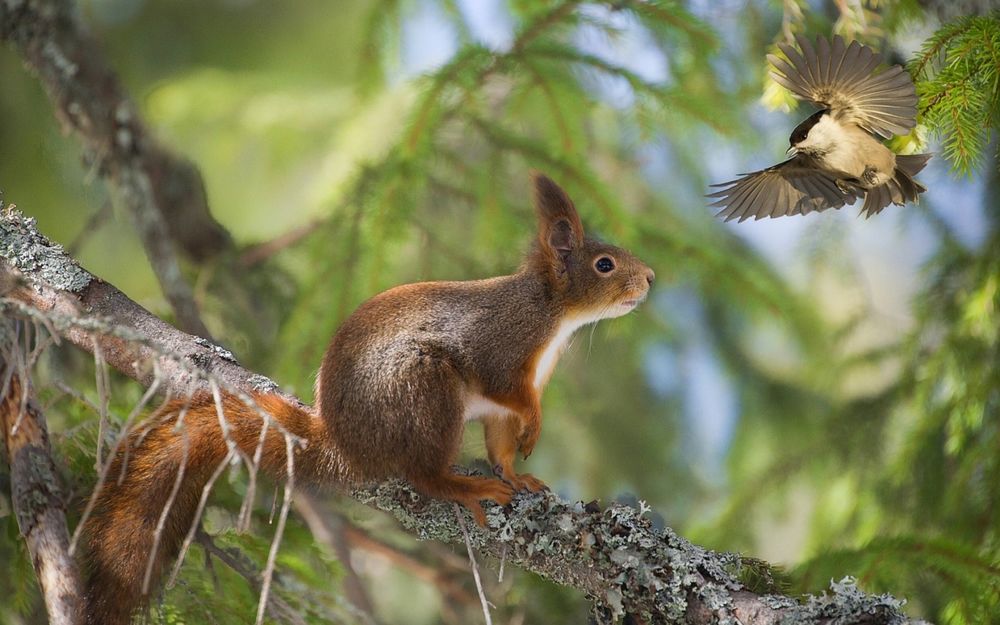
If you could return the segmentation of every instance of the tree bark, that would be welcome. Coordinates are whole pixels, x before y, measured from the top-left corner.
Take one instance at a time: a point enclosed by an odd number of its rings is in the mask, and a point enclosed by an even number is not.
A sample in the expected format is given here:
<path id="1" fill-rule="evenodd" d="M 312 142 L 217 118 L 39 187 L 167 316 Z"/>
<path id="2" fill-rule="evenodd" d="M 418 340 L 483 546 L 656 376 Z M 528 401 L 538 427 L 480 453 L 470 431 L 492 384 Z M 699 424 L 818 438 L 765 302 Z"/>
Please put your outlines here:
<path id="1" fill-rule="evenodd" d="M 97 44 L 82 25 L 70 0 L 0 0 L 0 39 L 14 47 L 39 80 L 53 104 L 55 114 L 65 132 L 75 134 L 83 146 L 84 158 L 107 182 L 116 201 L 122 205 L 131 218 L 162 289 L 183 328 L 204 338 L 209 336 L 196 307 L 191 288 L 184 279 L 174 246 L 175 242 L 192 258 L 200 261 L 233 246 L 230 235 L 210 214 L 201 177 L 194 165 L 164 148 L 152 137 Z"/>
<path id="2" fill-rule="evenodd" d="M 697 624 L 725 622 L 749 624 L 796 623 L 846 623 L 897 624 L 914 622 L 900 611 L 901 602 L 888 595 L 866 596 L 848 579 L 831 585 L 830 593 L 796 599 L 779 595 L 762 595 L 747 591 L 736 579 L 742 563 L 738 555 L 718 553 L 693 545 L 668 529 L 657 529 L 638 510 L 617 504 L 602 510 L 563 500 L 551 493 L 519 494 L 508 509 L 488 505 L 488 529 L 469 524 L 473 544 L 485 554 L 582 591 L 594 602 L 597 619 L 610 622 L 629 614 L 640 622 Z M 11 211 L 0 219 L 0 284 L 6 284 L 7 312 L 40 315 L 61 335 L 89 352 L 99 345 L 109 364 L 143 383 L 150 380 L 143 363 L 158 361 L 165 392 L 187 393 L 192 391 L 191 367 L 199 367 L 243 390 L 276 389 L 270 379 L 241 368 L 227 351 L 168 326 L 112 286 L 92 276 L 36 231 L 33 221 Z M 454 543 L 464 542 L 451 504 L 421 497 L 403 482 L 393 481 L 350 493 L 355 499 L 392 515 L 418 538 Z"/>
<path id="3" fill-rule="evenodd" d="M 0 425 L 3 429 L 3 442 L 10 468 L 12 504 L 21 534 L 26 543 L 44 600 L 50 624 L 56 625 L 79 625 L 83 623 L 81 585 L 76 566 L 69 552 L 69 538 L 65 513 L 65 500 L 51 452 L 46 422 L 43 413 L 32 395 L 19 339 L 25 322 L 6 317 L 0 320 L 0 377 L 3 395 L 0 400 Z"/>

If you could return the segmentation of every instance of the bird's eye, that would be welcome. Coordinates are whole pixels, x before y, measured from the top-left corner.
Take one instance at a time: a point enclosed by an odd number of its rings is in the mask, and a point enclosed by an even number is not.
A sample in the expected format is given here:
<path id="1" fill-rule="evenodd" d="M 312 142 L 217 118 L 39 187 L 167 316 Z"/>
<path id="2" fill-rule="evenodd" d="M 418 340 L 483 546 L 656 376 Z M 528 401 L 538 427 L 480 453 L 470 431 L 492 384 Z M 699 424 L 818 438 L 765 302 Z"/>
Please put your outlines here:
<path id="1" fill-rule="evenodd" d="M 610 257 L 604 256 L 598 259 L 595 263 L 595 267 L 598 272 L 603 273 L 610 273 L 615 267 L 614 261 Z"/>

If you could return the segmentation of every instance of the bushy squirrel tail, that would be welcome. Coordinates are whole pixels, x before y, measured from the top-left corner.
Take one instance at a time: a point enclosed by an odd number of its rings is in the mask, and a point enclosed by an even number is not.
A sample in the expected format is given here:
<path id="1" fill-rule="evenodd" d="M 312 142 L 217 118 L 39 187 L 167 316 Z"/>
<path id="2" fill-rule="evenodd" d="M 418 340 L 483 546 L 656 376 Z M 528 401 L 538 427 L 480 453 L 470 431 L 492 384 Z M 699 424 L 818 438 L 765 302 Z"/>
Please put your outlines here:
<path id="1" fill-rule="evenodd" d="M 172 400 L 131 431 L 120 444 L 84 528 L 86 575 L 86 624 L 91 625 L 126 625 L 157 589 L 164 567 L 175 558 L 192 524 L 204 487 L 231 453 L 222 429 L 215 401 L 210 394 L 200 394 L 186 400 Z M 258 406 L 291 433 L 308 441 L 307 447 L 293 453 L 295 482 L 337 479 L 326 427 L 319 417 L 275 394 L 253 396 Z M 252 459 L 260 441 L 263 419 L 259 411 L 235 397 L 223 396 L 221 403 L 230 438 L 244 457 Z M 269 426 L 263 442 L 259 473 L 280 481 L 285 478 L 287 469 L 286 440 L 277 427 Z M 156 531 L 166 508 L 162 530 Z"/>

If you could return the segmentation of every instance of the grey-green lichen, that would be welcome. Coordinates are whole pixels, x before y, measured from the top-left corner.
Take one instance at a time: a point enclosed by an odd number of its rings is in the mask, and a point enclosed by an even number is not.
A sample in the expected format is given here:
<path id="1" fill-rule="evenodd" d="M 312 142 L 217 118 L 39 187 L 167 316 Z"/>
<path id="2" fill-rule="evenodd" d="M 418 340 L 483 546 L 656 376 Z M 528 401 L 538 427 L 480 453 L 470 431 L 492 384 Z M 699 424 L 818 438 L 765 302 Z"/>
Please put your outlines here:
<path id="1" fill-rule="evenodd" d="M 760 601 L 767 607 L 777 610 L 787 609 L 795 607 L 799 605 L 797 601 L 789 596 L 769 594 L 760 596 Z"/>
<path id="2" fill-rule="evenodd" d="M 73 292 L 79 292 L 89 284 L 94 277 L 83 269 L 64 251 L 62 246 L 51 242 L 37 232 L 36 219 L 25 216 L 14 208 L 7 208 L 0 217 L 0 257 L 22 272 L 30 282 L 41 283 L 55 289 Z"/>
<path id="3" fill-rule="evenodd" d="M 46 510 L 62 501 L 61 487 L 53 466 L 51 457 L 48 452 L 37 445 L 26 445 L 11 459 L 12 473 L 19 478 L 12 481 L 12 495 L 15 506 L 17 520 L 22 536 L 28 536 L 33 532 L 39 520 Z"/>
<path id="4" fill-rule="evenodd" d="M 707 580 L 697 591 L 698 595 L 704 603 L 705 607 L 717 614 L 721 623 L 737 622 L 730 615 L 733 604 L 732 598 L 728 588 L 722 585 Z"/>
<path id="5" fill-rule="evenodd" d="M 252 374 L 247 383 L 249 388 L 258 393 L 273 393 L 279 391 L 279 385 L 268 377 L 260 374 Z"/>
<path id="6" fill-rule="evenodd" d="M 466 516 L 471 541 L 475 547 L 498 553 L 502 545 L 507 545 L 510 560 L 555 581 L 580 587 L 599 605 L 598 611 L 617 618 L 641 605 L 655 605 L 658 618 L 682 619 L 687 608 L 687 594 L 705 586 L 705 573 L 718 577 L 704 598 L 710 605 L 725 608 L 726 590 L 740 585 L 724 571 L 724 558 L 694 546 L 669 531 L 659 532 L 636 509 L 615 504 L 602 512 L 587 512 L 582 504 L 565 502 L 548 493 L 519 494 L 507 509 L 485 503 L 489 530 L 480 529 Z M 409 488 L 397 482 L 388 483 L 355 492 L 356 498 L 389 512 L 421 538 L 453 542 L 461 539 L 452 505 L 406 494 Z"/>
<path id="7" fill-rule="evenodd" d="M 54 68 L 58 70 L 64 80 L 72 78 L 79 72 L 79 67 L 69 59 L 57 43 L 54 40 L 50 39 L 43 44 L 42 51 L 43 55 L 51 64 Z"/>
<path id="8" fill-rule="evenodd" d="M 202 337 L 194 337 L 193 342 L 210 350 L 214 356 L 233 363 L 239 364 L 235 356 L 232 352 L 213 342 Z"/>
<path id="9" fill-rule="evenodd" d="M 748 594 L 731 572 L 740 569 L 740 558 L 737 554 L 718 553 L 693 545 L 667 528 L 659 530 L 637 509 L 615 504 L 602 511 L 590 505 L 566 502 L 549 493 L 520 494 L 505 508 L 484 501 L 488 528 L 479 528 L 464 509 L 460 508 L 472 545 L 487 555 L 500 558 L 555 581 L 582 589 L 594 603 L 594 616 L 598 622 L 613 622 L 630 613 L 644 623 L 685 622 L 692 618 L 690 602 L 697 600 L 696 612 L 716 623 L 738 624 L 737 610 L 749 600 L 775 612 L 766 622 L 843 624 L 860 622 L 893 625 L 909 622 L 899 610 L 902 602 L 888 595 L 867 596 L 848 578 L 833 584 L 830 592 L 797 600 L 786 596 Z M 396 480 L 354 491 L 353 496 L 361 502 L 389 512 L 420 538 L 456 543 L 464 540 L 456 520 L 454 504 L 419 496 L 404 483 Z"/>
<path id="10" fill-rule="evenodd" d="M 858 588 L 853 577 L 846 577 L 838 582 L 831 581 L 831 592 L 816 596 L 809 596 L 799 612 L 799 618 L 817 621 L 821 619 L 830 625 L 847 625 L 860 622 L 876 623 L 891 625 L 906 623 L 908 619 L 899 611 L 905 602 L 887 594 L 877 595 L 868 595 Z"/>

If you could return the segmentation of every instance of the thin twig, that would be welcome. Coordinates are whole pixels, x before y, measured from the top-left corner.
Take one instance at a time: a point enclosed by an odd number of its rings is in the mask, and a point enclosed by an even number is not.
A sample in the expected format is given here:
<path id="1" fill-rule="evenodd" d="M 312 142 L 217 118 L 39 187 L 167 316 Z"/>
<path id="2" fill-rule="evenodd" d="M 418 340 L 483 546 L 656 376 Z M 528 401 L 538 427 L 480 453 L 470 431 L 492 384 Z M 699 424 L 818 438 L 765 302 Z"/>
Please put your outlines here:
<path id="1" fill-rule="evenodd" d="M 197 540 L 206 552 L 216 557 L 232 570 L 238 574 L 254 587 L 259 589 L 261 582 L 259 573 L 253 570 L 246 564 L 227 550 L 216 545 L 212 537 L 200 531 Z M 299 625 L 306 625 L 306 621 L 286 602 L 280 596 L 276 595 L 269 599 L 271 606 L 279 610 L 284 614 L 275 614 L 276 610 L 270 610 L 275 617 L 284 617 Z"/>
<path id="2" fill-rule="evenodd" d="M 140 399 L 127 417 L 122 430 L 122 438 L 127 437 L 131 434 L 132 424 L 149 401 L 155 394 L 160 387 L 162 378 L 157 364 L 154 360 L 154 377 L 153 382 L 146 390 Z M 119 486 L 123 483 L 127 470 L 130 457 L 131 445 L 126 445 L 122 460 L 120 474 L 118 480 Z"/>
<path id="3" fill-rule="evenodd" d="M 222 401 L 221 393 L 218 385 L 214 380 L 210 380 L 209 383 L 221 432 L 230 454 L 236 453 L 237 445 L 233 439 L 231 433 L 231 427 L 225 416 Z"/>
<path id="4" fill-rule="evenodd" d="M 346 525 L 344 529 L 345 537 L 352 548 L 362 550 L 377 557 L 381 557 L 400 569 L 408 572 L 417 578 L 435 586 L 445 599 L 445 603 L 469 604 L 478 600 L 471 594 L 449 574 L 442 571 L 441 563 L 450 568 L 454 565 L 444 557 L 440 563 L 428 564 L 419 560 L 411 554 L 395 546 L 375 538 L 356 526 Z M 443 549 L 436 556 L 452 555 L 451 550 Z M 461 573 L 466 574 L 465 559 L 461 559 Z"/>
<path id="5" fill-rule="evenodd" d="M 24 347 L 25 351 L 16 348 L 18 341 L 15 337 L 13 359 L 17 374 L 19 380 L 28 380 L 27 373 L 25 366 L 24 357 L 27 346 Z M 18 432 L 22 419 L 26 413 L 28 392 L 27 389 L 23 389 L 19 401 L 19 408 L 18 413 L 10 432 L 12 436 Z M 23 325 L 26 330 L 22 333 L 18 331 L 17 335 L 24 337 L 26 342 L 28 338 L 28 329 L 30 326 L 19 321 L 15 321 L 15 326 L 19 328 Z"/>
<path id="6" fill-rule="evenodd" d="M 107 371 L 105 362 L 103 358 L 103 353 L 95 335 L 92 340 L 93 346 L 93 354 L 95 366 L 95 383 L 97 388 L 98 398 L 99 420 L 95 459 L 95 470 L 99 470 L 103 463 L 103 444 L 105 432 L 108 426 L 108 409 L 109 395 Z"/>
<path id="7" fill-rule="evenodd" d="M 182 433 L 182 456 L 173 487 L 162 510 L 153 535 L 153 543 L 151 547 L 143 580 L 142 589 L 143 594 L 148 594 L 150 582 L 156 560 L 156 556 L 163 533 L 168 515 L 173 506 L 174 502 L 183 480 L 187 464 L 190 445 L 190 437 L 185 429 Z"/>
<path id="8" fill-rule="evenodd" d="M 97 210 L 93 211 L 76 236 L 66 247 L 68 253 L 75 256 L 89 237 L 100 229 L 104 224 L 108 222 L 113 215 L 113 208 L 112 203 L 108 200 L 104 200 L 100 205 Z M 95 165 L 99 163 L 99 159 L 95 159 Z"/>
<path id="9" fill-rule="evenodd" d="M 294 486 L 294 458 L 292 440 L 286 437 L 286 467 L 287 475 L 285 483 L 284 497 L 275 532 L 262 578 L 262 584 L 256 620 L 256 625 L 262 625 L 273 575 L 277 553 L 280 544 L 291 503 Z"/>
<path id="10" fill-rule="evenodd" d="M 272 239 L 252 246 L 239 255 L 238 264 L 245 268 L 250 268 L 268 259 L 283 250 L 293 246 L 314 232 L 326 222 L 326 220 L 317 218 L 310 221 Z"/>
<path id="11" fill-rule="evenodd" d="M 268 523 L 269 525 L 274 523 L 274 519 L 277 512 L 278 506 L 277 508 L 278 494 L 275 490 L 272 495 L 272 499 L 271 503 L 270 510 L 268 517 Z"/>
<path id="12" fill-rule="evenodd" d="M 222 435 L 230 454 L 235 454 L 241 459 L 247 468 L 249 476 L 249 486 L 244 496 L 237 524 L 238 531 L 245 531 L 249 526 L 248 516 L 253 503 L 260 453 L 266 431 L 267 421 L 262 422 L 262 434 L 253 460 L 240 448 L 232 436 L 232 428 L 228 420 L 225 416 L 222 398 L 218 383 L 213 380 L 209 381 L 214 404 Z"/>
<path id="13" fill-rule="evenodd" d="M 12 383 L 15 368 L 11 358 L 7 358 L 5 364 L 5 368 L 4 381 L 0 390 L 0 398 L 6 397 Z M 13 331 L 14 335 L 12 342 L 15 346 L 17 341 L 17 336 L 19 332 L 19 324 L 13 324 Z"/>
<path id="14" fill-rule="evenodd" d="M 321 505 L 311 493 L 300 491 L 295 495 L 294 504 L 298 516 L 305 521 L 316 543 L 327 547 L 332 555 L 339 561 L 344 571 L 343 587 L 350 611 L 367 625 L 376 625 L 376 620 L 373 605 L 364 584 L 352 562 L 352 556 L 347 534 L 348 524 L 340 514 L 326 506 Z"/>
<path id="15" fill-rule="evenodd" d="M 237 531 L 244 533 L 249 532 L 251 519 L 252 507 L 255 497 L 255 493 L 257 481 L 257 477 L 263 453 L 269 422 L 265 420 L 262 424 L 260 434 L 249 469 L 248 484 L 246 492 L 237 521 Z"/>
<path id="16" fill-rule="evenodd" d="M 505 564 L 507 556 L 508 550 L 508 545 L 504 543 L 501 553 L 498 575 L 498 583 L 502 583 L 504 578 Z"/>
<path id="17" fill-rule="evenodd" d="M 477 564 L 474 555 L 469 535 L 464 521 L 462 512 L 458 504 L 454 504 L 455 515 L 464 538 L 477 590 L 484 615 L 486 625 L 492 625 L 491 615 L 489 610 L 490 604 L 487 599 L 484 592 Z"/>
<path id="18" fill-rule="evenodd" d="M 50 383 L 52 387 L 64 394 L 68 395 L 73 399 L 79 402 L 96 414 L 99 414 L 99 407 L 92 401 L 80 392 L 66 384 L 63 380 L 57 379 L 53 379 Z"/>
<path id="19" fill-rule="evenodd" d="M 122 435 L 118 437 L 113 448 L 106 461 L 98 467 L 99 473 L 97 482 L 72 536 L 69 551 L 70 555 L 74 555 L 81 534 L 96 505 L 98 497 L 103 487 L 114 460 L 117 456 L 121 446 L 129 437 L 129 430 L 132 420 L 137 413 L 133 413 L 127 421 Z M 153 378 L 155 383 L 158 378 Z"/>
<path id="20" fill-rule="evenodd" d="M 230 450 L 216 468 L 209 480 L 202 489 L 202 493 L 188 532 L 183 542 L 174 567 L 167 583 L 167 588 L 171 588 L 175 585 L 177 577 L 185 556 L 198 529 L 207 500 L 215 482 L 221 475 L 229 464 L 233 457 L 233 452 Z"/>
<path id="21" fill-rule="evenodd" d="M 151 411 L 149 417 L 142 422 L 142 428 L 137 427 L 132 446 L 137 447 L 142 444 L 148 434 L 159 426 L 173 418 L 175 422 L 174 430 L 178 432 L 181 430 L 181 423 L 190 406 L 192 397 L 190 393 L 184 395 L 184 399 L 176 418 L 172 408 L 173 392 L 168 388 L 165 392 L 162 400 L 157 408 Z"/>
<path id="22" fill-rule="evenodd" d="M 33 319 L 32 321 L 35 339 L 35 344 L 27 359 L 27 365 L 29 369 L 33 368 L 44 351 L 52 344 L 58 344 L 58 335 L 51 331 L 49 327 L 39 320 Z M 45 326 L 46 330 L 44 337 L 39 326 Z"/>

